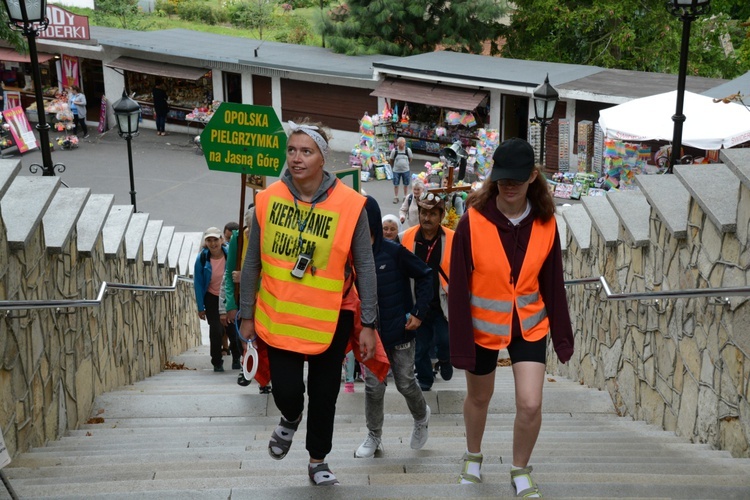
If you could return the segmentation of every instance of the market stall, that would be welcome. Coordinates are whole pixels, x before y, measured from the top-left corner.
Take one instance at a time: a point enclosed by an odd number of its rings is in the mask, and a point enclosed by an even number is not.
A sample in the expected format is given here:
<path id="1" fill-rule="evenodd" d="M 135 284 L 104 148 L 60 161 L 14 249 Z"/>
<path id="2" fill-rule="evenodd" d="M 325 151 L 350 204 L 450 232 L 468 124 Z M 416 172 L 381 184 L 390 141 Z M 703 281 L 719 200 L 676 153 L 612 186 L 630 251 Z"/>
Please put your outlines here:
<path id="1" fill-rule="evenodd" d="M 470 147 L 477 136 L 477 131 L 486 125 L 489 109 L 489 95 L 486 91 L 391 78 L 385 78 L 370 95 L 386 98 L 392 111 L 391 120 L 382 120 L 378 135 L 384 139 L 403 137 L 407 140 L 407 144 L 414 152 L 434 156 L 439 156 L 440 151 L 458 141 L 465 148 Z"/>
<path id="2" fill-rule="evenodd" d="M 200 124 L 208 121 L 195 118 L 207 115 L 214 101 L 213 97 L 212 74 L 210 70 L 124 57 L 112 61 L 105 66 L 125 71 L 126 89 L 135 94 L 134 99 L 141 105 L 142 115 L 145 119 L 155 119 L 152 94 L 153 89 L 159 79 L 164 82 L 164 88 L 167 93 L 170 110 L 167 116 L 167 122 L 183 124 Z"/>
<path id="3" fill-rule="evenodd" d="M 15 93 L 20 96 L 20 104 L 27 112 L 31 121 L 37 121 L 36 105 L 33 81 L 31 77 L 31 68 L 29 56 L 21 54 L 10 48 L 0 47 L 0 77 L 3 92 Z M 53 99 L 58 90 L 58 78 L 55 55 L 39 52 L 38 57 L 41 80 L 43 88 L 43 94 L 45 101 Z"/>

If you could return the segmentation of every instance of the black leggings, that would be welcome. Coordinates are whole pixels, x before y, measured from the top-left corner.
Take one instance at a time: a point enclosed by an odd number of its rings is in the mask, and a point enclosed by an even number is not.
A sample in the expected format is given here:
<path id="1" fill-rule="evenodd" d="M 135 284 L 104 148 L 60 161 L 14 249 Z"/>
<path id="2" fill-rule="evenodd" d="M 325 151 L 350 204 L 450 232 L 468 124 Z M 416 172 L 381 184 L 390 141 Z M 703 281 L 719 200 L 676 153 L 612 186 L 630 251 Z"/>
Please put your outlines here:
<path id="1" fill-rule="evenodd" d="M 301 415 L 304 409 L 304 361 L 308 362 L 307 389 L 309 401 L 308 406 L 306 448 L 311 458 L 322 461 L 331 452 L 336 404 L 340 388 L 342 364 L 345 352 L 353 327 L 353 312 L 341 310 L 332 343 L 325 352 L 315 355 L 307 355 L 268 346 L 268 353 L 271 375 L 274 385 L 272 396 L 276 405 L 286 420 L 293 421 Z"/>

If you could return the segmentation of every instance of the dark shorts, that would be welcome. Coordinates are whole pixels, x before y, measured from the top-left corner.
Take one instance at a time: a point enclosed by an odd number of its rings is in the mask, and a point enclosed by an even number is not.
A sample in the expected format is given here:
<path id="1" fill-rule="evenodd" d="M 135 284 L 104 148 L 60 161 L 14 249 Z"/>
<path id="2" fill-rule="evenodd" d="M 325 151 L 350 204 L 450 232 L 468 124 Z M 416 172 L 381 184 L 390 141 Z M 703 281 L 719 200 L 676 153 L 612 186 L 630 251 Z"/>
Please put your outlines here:
<path id="1" fill-rule="evenodd" d="M 393 172 L 393 182 L 394 186 L 399 186 L 399 179 L 401 179 L 404 186 L 410 186 L 411 171 L 405 172 Z"/>
<path id="2" fill-rule="evenodd" d="M 547 339 L 548 335 L 538 341 L 532 342 L 523 339 L 523 337 L 513 338 L 507 349 L 512 363 L 527 361 L 537 362 L 546 364 Z M 476 355 L 475 369 L 469 372 L 475 375 L 484 375 L 492 373 L 497 368 L 497 364 L 499 351 L 488 349 L 475 343 Z"/>

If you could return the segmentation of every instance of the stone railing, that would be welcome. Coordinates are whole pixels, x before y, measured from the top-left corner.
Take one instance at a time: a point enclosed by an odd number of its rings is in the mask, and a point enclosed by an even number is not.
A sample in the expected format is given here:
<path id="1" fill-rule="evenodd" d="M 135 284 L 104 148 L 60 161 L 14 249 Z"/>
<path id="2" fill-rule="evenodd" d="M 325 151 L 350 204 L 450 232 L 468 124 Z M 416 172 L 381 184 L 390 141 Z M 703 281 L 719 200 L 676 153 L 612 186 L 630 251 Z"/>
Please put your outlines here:
<path id="1" fill-rule="evenodd" d="M 749 457 L 750 427 L 750 359 L 750 302 L 747 297 L 731 297 L 728 305 L 718 296 L 661 300 L 606 301 L 602 292 L 586 285 L 569 288 L 568 296 L 576 343 L 576 353 L 568 365 L 561 365 L 550 351 L 549 370 L 609 392 L 619 413 L 660 425 L 692 440 L 730 451 L 735 457 Z M 583 205 L 566 208 L 562 215 L 568 226 L 564 240 L 566 278 L 575 279 L 604 276 L 618 293 L 748 286 L 750 256 L 748 233 L 750 226 L 750 193 L 747 173 L 750 169 L 750 150 L 721 154 L 726 165 L 677 166 L 673 176 L 647 176 L 637 178 L 643 194 L 621 193 L 598 200 L 585 200 Z"/>
<path id="2" fill-rule="evenodd" d="M 3 389 L 0 393 L 0 423 L 8 451 L 12 456 L 60 437 L 67 430 L 76 428 L 97 412 L 92 406 L 97 395 L 160 372 L 170 357 L 201 343 L 192 283 L 178 281 L 174 292 L 117 291 L 105 294 L 100 306 L 89 307 L 16 310 L 0 310 L 0 378 Z M 0 301 L 38 300 L 95 299 L 103 281 L 111 282 L 170 287 L 178 270 L 157 254 L 155 241 L 151 246 L 146 240 L 148 231 L 142 230 L 136 244 L 130 231 L 114 239 L 106 221 L 118 207 L 96 207 L 101 224 L 91 223 L 84 215 L 84 205 L 95 203 L 94 195 L 85 195 L 71 224 L 60 223 L 61 211 L 45 214 L 59 197 L 72 196 L 76 192 L 58 186 L 55 179 L 14 177 L 0 167 Z M 20 193 L 28 200 L 20 212 L 11 185 L 16 182 L 30 184 L 31 188 Z M 60 224 L 66 225 L 64 239 L 50 231 Z M 83 248 L 83 233 L 95 233 L 91 245 Z M 131 228 L 136 226 L 136 217 L 134 213 L 129 219 Z M 173 239 L 169 230 L 164 253 Z M 35 201 L 34 196 L 47 197 L 46 201 Z M 74 204 L 67 198 L 66 206 Z M 165 233 L 159 222 L 159 232 Z M 35 213 L 36 205 L 43 208 Z"/>

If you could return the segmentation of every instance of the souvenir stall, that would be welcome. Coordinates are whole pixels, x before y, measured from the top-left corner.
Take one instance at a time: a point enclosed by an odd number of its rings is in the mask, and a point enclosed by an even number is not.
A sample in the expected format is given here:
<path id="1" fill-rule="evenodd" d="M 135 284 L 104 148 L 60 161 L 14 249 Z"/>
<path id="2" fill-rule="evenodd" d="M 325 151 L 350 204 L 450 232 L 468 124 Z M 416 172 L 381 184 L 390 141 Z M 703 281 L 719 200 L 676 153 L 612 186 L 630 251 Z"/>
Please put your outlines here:
<path id="1" fill-rule="evenodd" d="M 133 98 L 140 104 L 143 118 L 148 119 L 155 119 L 152 92 L 158 80 L 163 81 L 163 87 L 167 94 L 170 110 L 167 116 L 168 123 L 188 124 L 192 121 L 196 123 L 196 117 L 203 117 L 212 110 L 213 99 L 213 89 L 212 72 L 206 69 L 149 61 L 127 57 L 121 57 L 105 65 L 120 70 L 124 73 L 127 90 L 135 94 Z"/>
<path id="2" fill-rule="evenodd" d="M 6 123 L 2 114 L 0 112 L 0 158 L 6 150 L 15 146 L 12 136 L 10 132 L 10 125 Z"/>
<path id="3" fill-rule="evenodd" d="M 389 145 L 383 138 L 376 134 L 376 128 L 381 127 L 382 123 L 381 115 L 375 115 L 372 117 L 366 112 L 360 121 L 360 138 L 357 144 L 352 148 L 350 156 L 350 166 L 360 168 L 361 174 L 361 181 L 366 182 L 375 179 L 379 180 L 392 179 L 392 172 L 388 157 L 392 143 Z"/>
<path id="4" fill-rule="evenodd" d="M 21 105 L 27 112 L 31 121 L 36 121 L 36 105 L 33 80 L 31 76 L 31 67 L 29 56 L 20 54 L 13 49 L 0 47 L 0 79 L 4 91 L 20 93 Z M 53 98 L 58 91 L 57 57 L 52 54 L 40 52 L 38 56 L 40 74 L 45 100 Z"/>
<path id="5" fill-rule="evenodd" d="M 58 135 L 53 139 L 51 139 L 52 144 L 64 149 L 73 149 L 78 147 L 79 139 L 73 132 L 75 128 L 74 117 L 69 105 L 67 92 L 61 92 L 56 94 L 52 100 L 46 103 L 45 112 L 47 116 L 47 121 Z"/>

